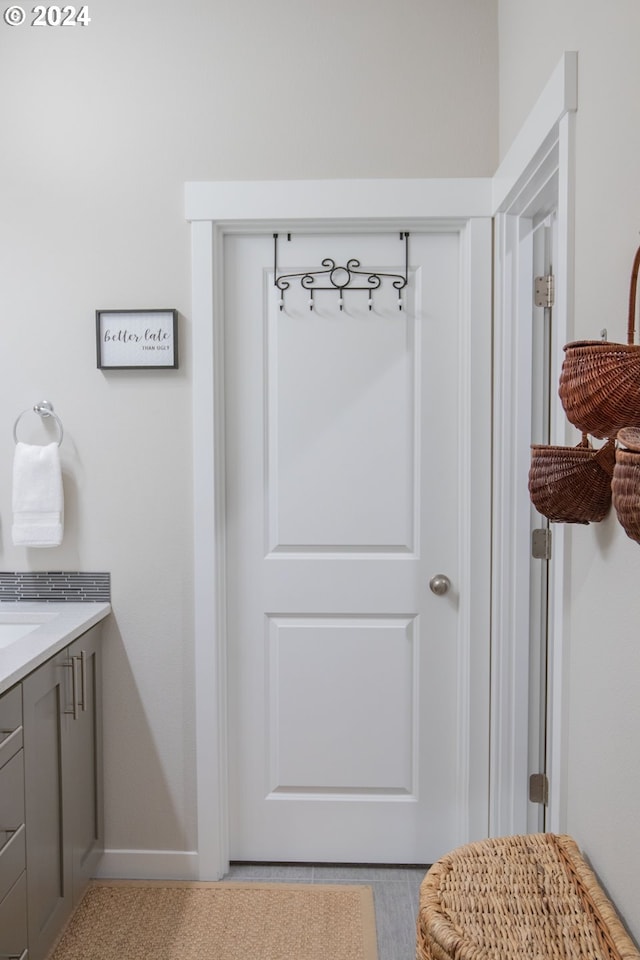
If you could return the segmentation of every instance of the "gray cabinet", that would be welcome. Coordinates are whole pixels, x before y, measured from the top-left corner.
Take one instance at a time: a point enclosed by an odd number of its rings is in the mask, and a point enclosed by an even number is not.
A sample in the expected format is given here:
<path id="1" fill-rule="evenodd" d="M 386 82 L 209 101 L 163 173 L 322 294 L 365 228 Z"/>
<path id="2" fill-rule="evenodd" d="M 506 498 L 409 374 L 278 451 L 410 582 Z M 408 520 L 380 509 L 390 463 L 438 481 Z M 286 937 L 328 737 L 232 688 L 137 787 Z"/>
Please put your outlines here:
<path id="1" fill-rule="evenodd" d="M 0 957 L 27 958 L 27 927 L 25 835 L 24 762 L 21 688 L 19 684 L 0 697 Z"/>
<path id="2" fill-rule="evenodd" d="M 67 752 L 67 780 L 70 787 L 67 810 L 71 817 L 70 839 L 72 851 L 71 866 L 74 904 L 78 902 L 85 890 L 88 881 L 93 876 L 104 849 L 102 758 L 102 730 L 101 667 L 99 633 L 100 627 L 95 627 L 70 646 L 67 657 L 75 663 L 77 692 L 75 719 L 69 719 L 69 748 Z"/>
<path id="3" fill-rule="evenodd" d="M 26 878 L 29 960 L 42 960 L 47 954 L 81 896 L 103 850 L 100 670 L 99 626 L 95 626 L 22 681 L 24 736 L 24 766 L 26 845 Z"/>

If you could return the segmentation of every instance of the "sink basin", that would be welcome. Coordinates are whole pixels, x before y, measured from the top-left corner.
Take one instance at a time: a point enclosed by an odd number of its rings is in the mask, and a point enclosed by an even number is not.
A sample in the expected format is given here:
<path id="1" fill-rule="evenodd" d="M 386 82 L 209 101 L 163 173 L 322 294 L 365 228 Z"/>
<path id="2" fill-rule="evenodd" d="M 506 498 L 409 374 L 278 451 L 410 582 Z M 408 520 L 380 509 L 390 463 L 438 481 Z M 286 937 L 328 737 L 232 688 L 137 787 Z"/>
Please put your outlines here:
<path id="1" fill-rule="evenodd" d="M 16 683 L 109 615 L 111 608 L 108 602 L 25 600 L 0 600 L 0 696 Z"/>
<path id="2" fill-rule="evenodd" d="M 38 629 L 44 623 L 56 616 L 56 612 L 49 611 L 40 613 L 11 611 L 13 612 L 0 612 L 0 649 L 3 649 Z"/>

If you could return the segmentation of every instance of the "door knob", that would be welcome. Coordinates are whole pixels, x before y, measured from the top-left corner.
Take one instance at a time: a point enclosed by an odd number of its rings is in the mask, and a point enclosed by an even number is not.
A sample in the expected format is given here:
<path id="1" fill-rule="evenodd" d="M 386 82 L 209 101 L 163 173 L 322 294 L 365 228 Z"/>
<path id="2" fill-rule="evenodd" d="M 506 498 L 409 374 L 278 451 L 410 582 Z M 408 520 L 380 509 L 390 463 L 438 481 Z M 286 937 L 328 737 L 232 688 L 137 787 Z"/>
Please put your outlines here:
<path id="1" fill-rule="evenodd" d="M 437 596 L 441 596 L 447 593 L 451 585 L 449 578 L 443 574 L 436 574 L 429 582 L 429 586 L 432 592 Z"/>

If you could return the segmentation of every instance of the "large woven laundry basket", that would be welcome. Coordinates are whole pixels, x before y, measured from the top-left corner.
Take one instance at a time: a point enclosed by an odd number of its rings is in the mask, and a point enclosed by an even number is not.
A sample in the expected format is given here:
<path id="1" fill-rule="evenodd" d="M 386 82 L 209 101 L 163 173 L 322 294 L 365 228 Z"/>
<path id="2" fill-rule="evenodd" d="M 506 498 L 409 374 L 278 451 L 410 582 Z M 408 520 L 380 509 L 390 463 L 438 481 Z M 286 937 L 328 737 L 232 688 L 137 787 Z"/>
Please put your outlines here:
<path id="1" fill-rule="evenodd" d="M 548 834 L 534 834 L 493 839 L 470 844 L 453 851 L 431 867 L 421 885 L 417 933 L 417 960 L 640 960 L 640 954 L 571 837 Z"/>

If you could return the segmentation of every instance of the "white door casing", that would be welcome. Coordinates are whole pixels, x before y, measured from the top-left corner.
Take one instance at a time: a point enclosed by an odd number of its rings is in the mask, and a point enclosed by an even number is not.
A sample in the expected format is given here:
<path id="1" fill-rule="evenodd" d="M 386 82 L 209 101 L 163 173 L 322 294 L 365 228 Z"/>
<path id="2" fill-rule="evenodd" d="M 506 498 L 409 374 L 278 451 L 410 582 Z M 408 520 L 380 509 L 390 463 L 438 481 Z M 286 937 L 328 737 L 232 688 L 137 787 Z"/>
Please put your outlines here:
<path id="1" fill-rule="evenodd" d="M 529 702 L 530 563 L 530 502 L 526 485 L 530 459 L 529 441 L 532 418 L 532 276 L 533 268 L 532 223 L 554 212 L 554 260 L 555 294 L 550 382 L 558 384 L 563 345 L 570 338 L 573 310 L 574 125 L 577 106 L 577 53 L 566 52 L 493 179 L 495 225 L 494 368 L 494 479 L 492 609 L 491 836 L 526 832 L 528 824 L 527 774 Z M 566 648 L 564 642 L 565 527 L 554 523 L 552 572 L 549 582 L 547 740 L 547 770 L 550 782 L 545 829 L 562 833 L 566 828 Z M 567 423 L 559 402 L 551 407 L 550 443 L 567 443 Z"/>
<path id="2" fill-rule="evenodd" d="M 488 718 L 488 678 L 489 584 L 490 468 L 489 463 L 491 311 L 491 221 L 484 214 L 489 199 L 486 182 L 379 181 L 323 182 L 284 184 L 211 184 L 191 185 L 187 203 L 189 219 L 204 218 L 193 223 L 194 355 L 194 416 L 196 543 L 196 645 L 199 877 L 220 878 L 228 863 L 227 669 L 224 549 L 225 538 L 223 381 L 222 344 L 224 236 L 230 233 L 251 230 L 293 229 L 305 224 L 328 230 L 345 219 L 368 229 L 399 229 L 424 224 L 432 228 L 445 222 L 448 229 L 460 232 L 459 300 L 461 307 L 462 373 L 459 398 L 460 419 L 467 441 L 461 442 L 460 501 L 460 629 L 457 640 L 460 667 L 457 696 L 461 734 L 458 751 L 460 807 L 456 811 L 459 839 L 487 834 L 486 816 L 474 799 L 488 796 L 487 727 L 474 721 L 479 715 Z M 230 197 L 235 196 L 236 219 L 217 220 L 216 207 L 228 215 L 234 205 Z M 389 218 L 394 209 L 409 222 Z M 260 216 L 250 216 L 251 206 Z"/>
<path id="3" fill-rule="evenodd" d="M 486 690 L 468 704 L 465 688 L 488 683 L 489 634 L 486 623 L 470 629 L 458 619 L 471 583 L 459 574 L 458 554 L 465 551 L 466 532 L 459 529 L 466 484 L 459 482 L 459 466 L 467 470 L 468 416 L 460 386 L 469 377 L 468 331 L 460 301 L 461 231 L 457 227 L 399 232 L 294 233 L 277 238 L 279 274 L 296 274 L 283 294 L 274 286 L 272 235 L 227 235 L 224 242 L 225 290 L 226 532 L 230 855 L 233 860 L 432 862 L 469 836 L 470 822 L 488 824 L 487 780 L 470 783 L 469 756 L 488 767 Z M 350 263 L 383 276 L 375 291 L 346 291 L 321 290 L 312 299 L 299 279 L 326 264 L 327 253 L 337 265 Z M 436 596 L 427 588 L 430 577 L 442 570 L 453 580 L 447 596 Z M 401 299 L 388 274 L 403 275 L 406 244 L 410 267 Z M 344 283 L 347 270 L 339 265 L 334 276 Z M 477 671 L 469 679 L 471 645 Z"/>

